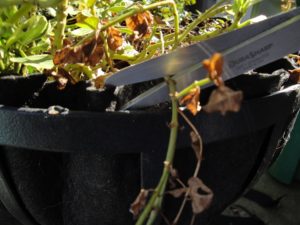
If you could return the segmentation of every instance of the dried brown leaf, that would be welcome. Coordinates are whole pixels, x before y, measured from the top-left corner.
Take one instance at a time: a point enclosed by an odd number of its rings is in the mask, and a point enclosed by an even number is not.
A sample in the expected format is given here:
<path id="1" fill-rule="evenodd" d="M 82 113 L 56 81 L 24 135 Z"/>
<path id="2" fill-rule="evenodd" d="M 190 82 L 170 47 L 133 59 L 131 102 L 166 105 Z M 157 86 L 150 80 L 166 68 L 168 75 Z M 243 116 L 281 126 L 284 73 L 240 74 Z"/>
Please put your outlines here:
<path id="1" fill-rule="evenodd" d="M 188 191 L 188 188 L 179 188 L 177 189 L 171 190 L 167 192 L 169 194 L 176 198 L 179 198 L 180 197 Z"/>
<path id="2" fill-rule="evenodd" d="M 71 46 L 67 46 L 61 49 L 56 51 L 54 56 L 53 61 L 55 65 L 63 64 L 67 64 L 84 63 L 88 65 L 95 66 L 102 58 L 104 54 L 103 46 L 103 42 L 100 37 L 96 32 L 94 37 L 87 40 L 83 43 L 81 45 Z"/>
<path id="3" fill-rule="evenodd" d="M 202 148 L 199 138 L 199 136 L 193 131 L 190 132 L 191 144 L 197 158 L 197 160 L 202 160 L 201 155 Z"/>
<path id="4" fill-rule="evenodd" d="M 195 116 L 200 110 L 201 109 L 199 100 L 200 94 L 200 87 L 195 87 L 197 88 L 193 88 L 187 95 L 180 99 L 180 103 L 181 105 L 185 105 L 190 112 Z"/>
<path id="5" fill-rule="evenodd" d="M 294 83 L 300 83 L 300 68 L 296 68 L 298 69 L 290 70 L 289 71 L 290 75 L 289 79 Z M 300 59 L 298 60 L 300 61 Z M 300 64 L 300 62 L 298 63 Z"/>
<path id="6" fill-rule="evenodd" d="M 223 85 L 222 75 L 223 69 L 223 64 L 224 62 L 222 54 L 218 53 L 214 53 L 210 59 L 203 60 L 203 63 L 202 61 L 203 66 L 208 72 L 210 79 L 218 86 Z"/>
<path id="7" fill-rule="evenodd" d="M 177 178 L 178 176 L 178 171 L 174 168 L 171 166 L 170 169 L 170 174 L 172 178 Z"/>
<path id="8" fill-rule="evenodd" d="M 130 207 L 130 211 L 134 216 L 134 217 L 138 216 L 141 211 L 145 206 L 147 201 L 147 196 L 148 198 L 149 191 L 144 189 L 141 189 L 139 194 L 133 203 L 132 203 Z"/>
<path id="9" fill-rule="evenodd" d="M 126 21 L 126 26 L 133 31 L 137 31 L 139 36 L 142 37 L 149 37 L 152 31 L 151 26 L 153 24 L 154 18 L 153 20 L 153 15 L 148 11 L 144 11 L 146 12 L 138 13 L 130 17 L 126 18 L 125 23 Z"/>
<path id="10" fill-rule="evenodd" d="M 208 104 L 203 107 L 204 110 L 209 113 L 219 111 L 223 115 L 227 114 L 226 113 L 226 112 L 231 111 L 236 112 L 240 110 L 241 102 L 243 98 L 243 93 L 240 91 L 235 91 L 225 86 L 221 86 L 212 92 L 209 98 Z"/>
<path id="11" fill-rule="evenodd" d="M 209 207 L 211 203 L 213 198 L 213 194 L 212 190 L 205 185 L 202 180 L 197 177 L 191 177 L 188 181 L 189 189 L 190 187 L 189 195 L 191 199 L 192 203 L 192 207 L 193 213 L 198 214 L 202 212 Z M 200 195 L 199 191 L 200 189 L 201 193 Z"/>
<path id="12" fill-rule="evenodd" d="M 58 89 L 62 90 L 63 89 L 65 88 L 68 82 L 71 82 L 72 84 L 76 83 L 76 82 L 69 72 L 64 69 L 65 68 L 58 67 L 57 69 L 45 70 L 44 69 L 44 74 L 50 77 L 52 77 L 56 80 L 58 85 Z"/>
<path id="13" fill-rule="evenodd" d="M 107 39 L 109 48 L 114 51 L 118 49 L 118 48 L 122 46 L 123 42 L 123 40 L 121 32 L 117 29 L 113 27 L 110 27 L 107 29 L 108 37 Z"/>

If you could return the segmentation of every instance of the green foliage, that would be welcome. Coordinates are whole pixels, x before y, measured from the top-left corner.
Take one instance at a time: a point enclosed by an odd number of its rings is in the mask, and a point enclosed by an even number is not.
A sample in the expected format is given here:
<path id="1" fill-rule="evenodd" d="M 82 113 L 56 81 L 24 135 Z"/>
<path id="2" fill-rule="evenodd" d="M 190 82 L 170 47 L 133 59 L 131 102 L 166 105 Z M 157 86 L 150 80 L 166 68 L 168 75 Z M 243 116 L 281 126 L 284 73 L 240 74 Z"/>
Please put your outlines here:
<path id="1" fill-rule="evenodd" d="M 0 73 L 25 74 L 29 72 L 41 71 L 50 67 L 49 61 L 51 57 L 56 60 L 54 68 L 62 67 L 75 74 L 76 63 L 85 64 L 89 72 L 88 76 L 81 76 L 91 78 L 91 72 L 95 77 L 100 73 L 115 72 L 115 61 L 123 61 L 127 64 L 136 64 L 156 56 L 173 50 L 177 47 L 186 43 L 204 40 L 239 27 L 241 18 L 245 15 L 248 8 L 259 0 L 236 0 L 230 5 L 228 0 L 223 0 L 205 12 L 193 17 L 190 13 L 185 11 L 185 5 L 195 4 L 196 0 L 167 0 L 163 1 L 153 0 L 144 0 L 140 3 L 130 0 L 63 0 L 59 1 L 53 0 L 47 3 L 43 0 L 29 1 L 39 6 L 28 3 L 8 6 L 10 3 L 23 3 L 23 0 L 15 1 L 2 0 L 0 4 L 8 7 L 0 8 Z M 229 27 L 225 24 L 207 24 L 204 29 L 198 28 L 199 24 L 204 23 L 207 19 L 220 15 L 230 17 L 230 12 L 233 16 L 233 24 Z M 126 20 L 140 13 L 140 18 L 132 18 L 131 23 L 137 23 L 129 28 Z M 87 46 L 91 49 L 91 52 L 80 55 Z M 40 6 L 53 6 L 42 10 Z M 39 55 L 38 59 L 32 58 L 33 55 Z M 96 56 L 93 52 L 96 48 L 98 52 Z M 151 15 L 143 14 L 147 10 Z M 62 58 L 70 58 L 70 62 Z M 90 62 L 86 61 L 88 57 Z M 61 54 L 57 55 L 60 50 Z"/>
<path id="2" fill-rule="evenodd" d="M 51 29 L 51 25 L 43 15 L 39 15 L 34 6 L 27 4 L 20 6 L 13 6 L 0 9 L 0 50 L 1 54 L 0 55 L 1 73 L 11 73 L 15 74 L 26 73 L 38 70 L 39 71 L 43 70 L 41 65 L 37 66 L 37 64 L 31 63 L 26 64 L 22 61 L 17 61 L 12 59 L 19 58 L 29 59 L 27 57 L 47 52 L 50 46 L 50 42 L 47 36 Z M 27 67 L 23 66 L 27 65 Z"/>

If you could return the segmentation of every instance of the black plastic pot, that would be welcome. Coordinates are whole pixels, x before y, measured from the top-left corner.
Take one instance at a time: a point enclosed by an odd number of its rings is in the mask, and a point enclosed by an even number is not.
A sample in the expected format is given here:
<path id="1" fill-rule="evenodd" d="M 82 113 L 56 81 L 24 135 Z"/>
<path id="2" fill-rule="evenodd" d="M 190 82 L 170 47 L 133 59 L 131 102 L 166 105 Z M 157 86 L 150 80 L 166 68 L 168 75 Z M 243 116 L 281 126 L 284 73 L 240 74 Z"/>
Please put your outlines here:
<path id="1" fill-rule="evenodd" d="M 0 78 L 0 103 L 6 103 L 0 109 L 0 164 L 0 197 L 2 204 L 0 208 L 0 225 L 7 225 L 100 225 L 121 225 L 134 223 L 128 209 L 141 187 L 150 188 L 155 186 L 160 176 L 169 135 L 168 123 L 170 119 L 170 110 L 115 112 L 98 112 L 109 104 L 103 100 L 111 96 L 111 92 L 86 91 L 87 83 L 82 83 L 60 92 L 56 91 L 54 83 L 43 86 L 45 79 L 39 75 L 28 78 Z M 281 142 L 289 132 L 292 126 L 293 119 L 299 108 L 299 95 L 300 85 L 294 85 L 282 88 L 287 77 L 283 71 L 278 71 L 272 75 L 244 75 L 228 83 L 231 87 L 244 90 L 246 98 L 239 113 L 227 113 L 225 117 L 217 113 L 209 114 L 202 112 L 197 117 L 189 117 L 202 134 L 204 145 L 204 159 L 199 177 L 214 191 L 214 199 L 210 208 L 197 217 L 196 224 L 208 224 L 211 219 L 244 192 L 269 164 L 278 149 L 283 146 Z M 190 147 L 189 128 L 183 121 L 179 121 L 181 126 L 178 141 L 175 164 L 181 178 L 185 181 L 191 176 L 195 163 L 194 154 Z M 162 212 L 172 219 L 178 209 L 178 199 L 167 198 Z M 179 224 L 188 224 L 192 212 L 188 206 Z M 19 82 L 23 82 L 29 88 L 26 95 L 18 92 Z M 202 95 L 204 101 L 211 89 Z M 52 103 L 61 107 L 48 108 Z M 39 90 L 39 95 L 33 94 Z"/>

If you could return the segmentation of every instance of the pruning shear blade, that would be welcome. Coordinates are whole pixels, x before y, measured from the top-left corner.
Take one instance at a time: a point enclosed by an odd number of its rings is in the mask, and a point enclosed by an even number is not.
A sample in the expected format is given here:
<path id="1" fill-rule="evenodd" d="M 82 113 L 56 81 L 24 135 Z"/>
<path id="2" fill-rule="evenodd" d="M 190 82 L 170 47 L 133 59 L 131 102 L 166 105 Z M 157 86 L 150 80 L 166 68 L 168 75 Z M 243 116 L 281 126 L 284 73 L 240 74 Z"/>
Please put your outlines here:
<path id="1" fill-rule="evenodd" d="M 182 89 L 196 80 L 203 79 L 206 75 L 201 63 L 205 59 L 209 57 L 215 52 L 219 52 L 224 56 L 225 73 L 223 79 L 227 80 L 237 76 L 249 70 L 257 68 L 300 49 L 300 7 L 293 10 L 267 19 L 261 22 L 233 31 L 205 41 L 193 44 L 187 47 L 178 49 L 172 52 L 124 69 L 118 72 L 106 80 L 106 84 L 117 86 L 142 82 L 160 78 L 171 75 L 176 80 L 178 89 Z M 137 108 L 149 106 L 165 101 L 169 99 L 168 92 L 165 82 L 163 82 L 146 91 L 130 101 L 121 109 Z"/>

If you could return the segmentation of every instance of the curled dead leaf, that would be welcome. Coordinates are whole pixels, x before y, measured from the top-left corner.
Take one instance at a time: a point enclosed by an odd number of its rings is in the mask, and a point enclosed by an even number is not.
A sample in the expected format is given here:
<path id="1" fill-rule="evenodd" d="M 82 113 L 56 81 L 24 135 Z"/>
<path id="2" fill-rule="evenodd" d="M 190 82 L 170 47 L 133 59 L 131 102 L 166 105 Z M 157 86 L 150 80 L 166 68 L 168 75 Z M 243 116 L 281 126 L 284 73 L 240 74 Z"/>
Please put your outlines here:
<path id="1" fill-rule="evenodd" d="M 209 207 L 212 201 L 213 197 L 213 193 L 211 189 L 204 184 L 202 180 L 197 177 L 192 177 L 188 180 L 189 190 L 189 195 L 191 199 L 192 203 L 192 207 L 193 213 L 198 214 L 202 212 Z M 201 193 L 200 195 L 199 191 L 200 189 Z"/>
<path id="2" fill-rule="evenodd" d="M 45 69 L 43 73 L 47 76 L 52 77 L 56 80 L 58 85 L 58 89 L 62 90 L 63 89 L 65 88 L 68 82 L 72 82 L 70 83 L 75 84 L 76 82 L 69 72 L 64 69 L 65 68 L 59 67 L 56 69 L 46 70 Z"/>
<path id="3" fill-rule="evenodd" d="M 131 204 L 129 212 L 130 211 L 134 216 L 134 217 L 138 216 L 141 211 L 145 206 L 147 201 L 147 196 L 148 198 L 149 191 L 144 189 L 141 189 L 140 192 L 134 202 Z"/>
<path id="4" fill-rule="evenodd" d="M 170 166 L 170 170 L 169 168 L 170 172 L 170 174 L 172 178 L 178 178 L 178 171 L 174 168 L 172 167 L 174 166 Z"/>
<path id="5" fill-rule="evenodd" d="M 193 88 L 187 95 L 180 99 L 180 103 L 181 105 L 185 105 L 190 112 L 195 116 L 200 110 L 201 108 L 199 100 L 200 94 L 200 87 L 195 87 L 197 88 Z"/>
<path id="6" fill-rule="evenodd" d="M 99 89 L 104 88 L 106 79 L 112 75 L 111 73 L 107 73 L 109 74 L 101 75 L 93 79 L 94 84 L 95 88 Z"/>
<path id="7" fill-rule="evenodd" d="M 214 53 L 210 59 L 203 60 L 202 65 L 203 63 L 203 66 L 208 72 L 210 79 L 218 86 L 223 85 L 222 74 L 223 70 L 223 66 L 224 62 L 222 54 L 218 53 Z"/>
<path id="8" fill-rule="evenodd" d="M 300 83 L 300 68 L 298 68 L 296 69 L 287 71 L 291 74 L 290 75 L 289 80 L 290 80 L 294 83 Z"/>
<path id="9" fill-rule="evenodd" d="M 153 15 L 148 11 L 144 11 L 146 12 L 138 13 L 125 19 L 126 25 L 127 27 L 133 31 L 137 31 L 138 32 L 138 36 L 143 37 L 149 37 L 152 31 L 151 26 L 152 25 L 154 20 Z"/>
<path id="10" fill-rule="evenodd" d="M 197 160 L 202 160 L 202 147 L 200 138 L 202 138 L 193 131 L 190 132 L 191 144 L 197 158 Z"/>
<path id="11" fill-rule="evenodd" d="M 84 63 L 88 65 L 95 66 L 102 58 L 104 54 L 103 43 L 102 39 L 101 38 L 97 32 L 95 32 L 95 36 L 94 37 L 87 40 L 81 44 L 79 45 L 71 46 L 67 46 L 62 49 L 56 51 L 54 56 L 53 61 L 55 65 L 66 64 Z"/>
<path id="12" fill-rule="evenodd" d="M 177 189 L 171 190 L 167 192 L 169 194 L 176 198 L 179 198 L 180 197 L 188 191 L 188 188 L 179 188 Z"/>
<path id="13" fill-rule="evenodd" d="M 208 104 L 203 107 L 204 110 L 209 113 L 219 111 L 223 115 L 224 115 L 229 111 L 236 112 L 240 110 L 241 103 L 243 98 L 243 93 L 240 91 L 235 91 L 225 86 L 221 86 L 212 92 L 209 98 Z"/>
<path id="14" fill-rule="evenodd" d="M 109 27 L 107 30 L 108 37 L 107 38 L 109 48 L 114 51 L 121 47 L 123 43 L 123 39 L 122 35 L 120 31 L 114 27 Z"/>

